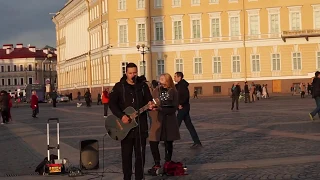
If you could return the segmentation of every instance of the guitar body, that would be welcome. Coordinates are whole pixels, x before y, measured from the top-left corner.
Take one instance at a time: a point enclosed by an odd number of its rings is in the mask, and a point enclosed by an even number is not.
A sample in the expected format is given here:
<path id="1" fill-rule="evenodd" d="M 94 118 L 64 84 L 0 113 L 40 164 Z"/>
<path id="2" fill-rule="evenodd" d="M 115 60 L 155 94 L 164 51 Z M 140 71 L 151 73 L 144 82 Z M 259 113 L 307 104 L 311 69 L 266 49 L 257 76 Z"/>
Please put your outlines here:
<path id="1" fill-rule="evenodd" d="M 128 134 L 130 131 L 132 129 L 138 126 L 138 124 L 135 119 L 131 119 L 131 122 L 127 124 L 124 124 L 121 119 L 113 115 L 109 115 L 105 120 L 105 127 L 109 136 L 113 139 L 119 141 L 123 140 Z M 132 107 L 127 107 L 123 112 L 127 115 L 129 116 L 134 113 L 136 113 L 136 110 Z"/>

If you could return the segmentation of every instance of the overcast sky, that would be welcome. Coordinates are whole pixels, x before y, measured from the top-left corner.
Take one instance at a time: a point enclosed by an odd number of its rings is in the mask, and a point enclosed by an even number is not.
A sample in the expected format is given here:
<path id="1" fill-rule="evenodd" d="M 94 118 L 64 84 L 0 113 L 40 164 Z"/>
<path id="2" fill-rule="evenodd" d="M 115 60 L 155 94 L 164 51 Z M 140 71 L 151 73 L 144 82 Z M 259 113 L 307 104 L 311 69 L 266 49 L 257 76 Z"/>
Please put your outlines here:
<path id="1" fill-rule="evenodd" d="M 65 4 L 66 0 L 0 0 L 0 48 L 4 44 L 13 44 L 22 43 L 26 45 L 30 44 L 35 46 L 41 48 L 47 45 L 55 47 L 56 46 L 55 39 L 55 28 L 54 24 L 51 19 L 52 15 L 48 13 L 54 13 L 60 10 Z"/>

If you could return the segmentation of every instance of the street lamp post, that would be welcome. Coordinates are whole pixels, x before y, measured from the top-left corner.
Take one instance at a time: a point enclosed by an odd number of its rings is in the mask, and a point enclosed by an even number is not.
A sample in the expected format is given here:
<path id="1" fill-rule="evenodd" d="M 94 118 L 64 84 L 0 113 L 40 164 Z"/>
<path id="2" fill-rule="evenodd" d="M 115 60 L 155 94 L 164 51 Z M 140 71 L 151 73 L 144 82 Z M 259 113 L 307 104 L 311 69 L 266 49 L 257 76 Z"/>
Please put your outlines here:
<path id="1" fill-rule="evenodd" d="M 24 69 L 25 73 L 25 82 L 24 83 L 26 87 L 28 83 L 27 71 L 28 73 L 28 67 L 26 65 Z"/>
<path id="2" fill-rule="evenodd" d="M 49 74 L 50 84 L 50 92 L 52 92 L 52 59 L 51 59 L 53 56 L 51 52 L 49 51 L 47 55 L 47 59 L 48 59 L 50 63 L 49 66 L 49 70 L 50 76 Z"/>
<path id="3" fill-rule="evenodd" d="M 143 67 L 144 71 L 143 73 L 144 77 L 146 73 L 145 60 L 144 56 L 149 50 L 149 48 L 145 46 L 145 44 L 140 45 L 142 46 L 138 45 L 136 46 L 138 51 L 140 51 L 142 55 L 143 65 Z"/>

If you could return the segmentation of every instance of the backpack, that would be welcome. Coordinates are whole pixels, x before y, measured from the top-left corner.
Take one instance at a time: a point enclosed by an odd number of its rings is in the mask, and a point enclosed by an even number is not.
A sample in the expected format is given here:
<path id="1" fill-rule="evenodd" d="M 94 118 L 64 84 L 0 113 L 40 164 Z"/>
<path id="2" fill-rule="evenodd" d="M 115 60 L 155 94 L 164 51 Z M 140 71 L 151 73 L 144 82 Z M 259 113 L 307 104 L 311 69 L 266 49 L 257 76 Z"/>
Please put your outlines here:
<path id="1" fill-rule="evenodd" d="M 168 175 L 169 176 L 181 176 L 186 175 L 186 167 L 180 162 L 168 161 L 170 162 L 166 162 L 163 166 L 163 169 L 164 173 Z"/>

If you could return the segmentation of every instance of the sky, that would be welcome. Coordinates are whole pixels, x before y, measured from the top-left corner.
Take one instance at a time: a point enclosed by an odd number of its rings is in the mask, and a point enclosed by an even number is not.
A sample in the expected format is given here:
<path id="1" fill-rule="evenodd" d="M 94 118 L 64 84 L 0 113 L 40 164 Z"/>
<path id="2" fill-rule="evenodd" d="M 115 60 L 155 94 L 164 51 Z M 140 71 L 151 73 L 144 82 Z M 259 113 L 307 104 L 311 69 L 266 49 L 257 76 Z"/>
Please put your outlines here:
<path id="1" fill-rule="evenodd" d="M 29 44 L 38 47 L 36 48 L 41 48 L 47 45 L 54 47 L 56 47 L 56 40 L 55 26 L 51 19 L 53 15 L 48 14 L 51 13 L 56 13 L 63 7 L 67 0 L 0 0 L 0 48 L 4 44 L 12 44 L 23 43 L 25 47 Z"/>

